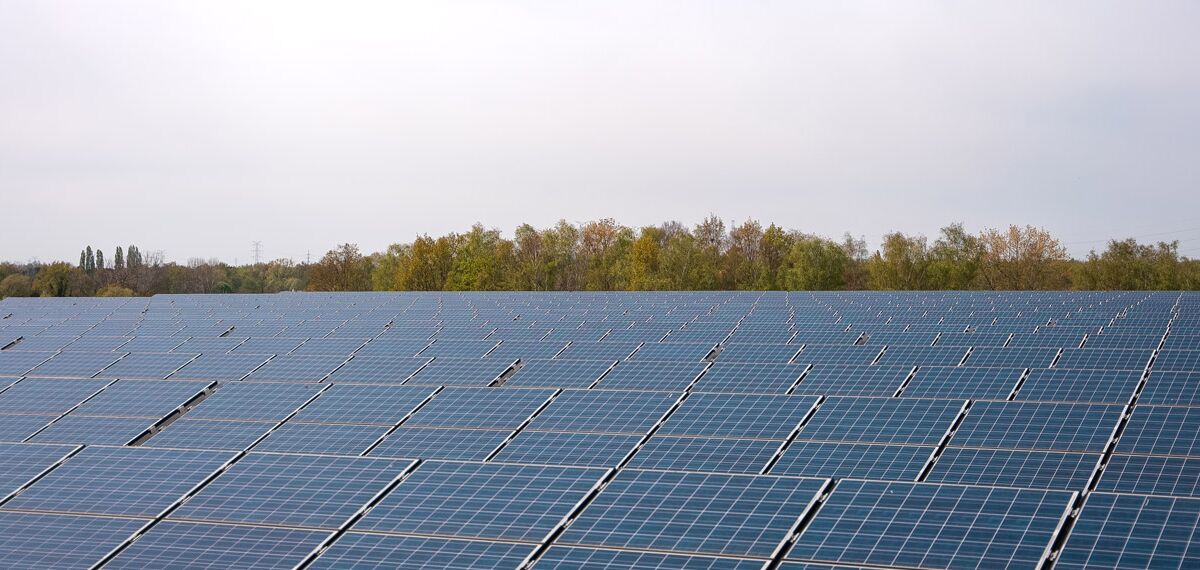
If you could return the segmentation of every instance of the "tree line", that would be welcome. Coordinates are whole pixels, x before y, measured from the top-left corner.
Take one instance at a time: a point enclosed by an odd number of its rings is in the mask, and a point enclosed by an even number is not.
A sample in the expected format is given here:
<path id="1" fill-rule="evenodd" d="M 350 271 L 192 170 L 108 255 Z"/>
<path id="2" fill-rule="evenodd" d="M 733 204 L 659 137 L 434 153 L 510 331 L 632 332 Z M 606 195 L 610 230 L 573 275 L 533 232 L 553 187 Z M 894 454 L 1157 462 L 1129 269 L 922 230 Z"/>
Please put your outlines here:
<path id="1" fill-rule="evenodd" d="M 633 229 L 608 218 L 574 225 L 565 221 L 541 230 L 524 223 L 508 239 L 497 229 L 475 224 L 469 231 L 434 237 L 423 235 L 375 253 L 363 254 L 355 244 L 342 244 L 313 263 L 297 263 L 284 259 L 235 267 L 216 260 L 191 259 L 185 264 L 164 262 L 162 252 L 143 253 L 137 246 L 114 249 L 110 264 L 99 249 L 83 248 L 78 265 L 64 263 L 0 264 L 0 296 L 149 295 L 159 293 L 257 293 L 296 290 L 329 291 L 412 291 L 519 290 L 537 291 L 612 290 L 1097 290 L 1200 290 L 1200 262 L 1181 255 L 1178 242 L 1139 243 L 1136 239 L 1111 240 L 1101 252 L 1093 251 L 1084 259 L 1071 259 L 1061 241 L 1040 227 L 1020 226 L 971 232 L 961 224 L 947 225 L 934 238 L 897 232 L 884 235 L 877 250 L 869 251 L 863 239 L 848 235 L 833 239 L 750 220 L 731 227 L 712 215 L 691 228 L 676 221 Z"/>

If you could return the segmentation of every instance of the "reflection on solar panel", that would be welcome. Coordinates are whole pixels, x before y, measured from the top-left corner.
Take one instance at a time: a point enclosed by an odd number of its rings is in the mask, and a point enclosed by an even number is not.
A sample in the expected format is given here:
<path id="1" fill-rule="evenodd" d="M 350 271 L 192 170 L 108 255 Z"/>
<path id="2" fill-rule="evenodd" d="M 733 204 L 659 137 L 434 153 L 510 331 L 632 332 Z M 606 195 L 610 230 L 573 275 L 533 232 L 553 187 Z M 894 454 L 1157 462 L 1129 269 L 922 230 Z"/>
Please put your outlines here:
<path id="1" fill-rule="evenodd" d="M 0 559 L 9 568 L 87 568 L 130 537 L 149 521 L 134 519 L 30 513 L 0 512 Z"/>
<path id="2" fill-rule="evenodd" d="M 543 541 L 599 482 L 606 471 L 602 469 L 522 465 L 427 462 L 422 464 L 394 490 L 351 528 L 358 530 L 462 538 L 481 538 L 535 543 Z"/>
<path id="3" fill-rule="evenodd" d="M 652 553 L 577 547 L 552 546 L 538 561 L 535 566 L 536 570 L 556 569 L 561 570 L 586 568 L 590 570 L 652 570 L 661 569 L 696 570 L 756 570 L 761 568 L 763 564 L 761 560 L 755 560 L 687 555 Z"/>
<path id="4" fill-rule="evenodd" d="M 817 401 L 816 397 L 704 393 L 691 395 L 682 404 L 664 423 L 657 433 L 663 435 L 709 436 L 738 438 L 785 439 L 809 413 Z"/>
<path id="5" fill-rule="evenodd" d="M 762 393 L 785 393 L 795 384 L 804 372 L 807 367 L 793 364 L 780 364 L 718 361 L 711 366 L 692 389 L 699 392 Z"/>
<path id="6" fill-rule="evenodd" d="M 661 419 L 680 397 L 676 395 L 658 392 L 641 392 L 606 390 L 567 390 L 556 396 L 549 406 L 530 423 L 526 430 L 595 433 L 628 434 L 645 434 Z"/>
<path id="7" fill-rule="evenodd" d="M 1173 498 L 1093 493 L 1088 498 L 1071 532 L 1056 564 L 1057 568 L 1193 568 L 1200 564 L 1200 538 L 1194 531 L 1200 523 L 1200 499 Z"/>
<path id="8" fill-rule="evenodd" d="M 1035 567 L 1042 561 L 1060 526 L 1068 513 L 1075 494 L 1070 492 L 932 484 L 844 480 L 839 482 L 787 555 L 788 559 L 818 561 L 842 564 L 864 564 L 934 568 Z"/>
<path id="9" fill-rule="evenodd" d="M 796 441 L 786 448 L 778 461 L 770 470 L 770 474 L 777 475 L 842 478 L 853 477 L 865 477 L 873 479 L 915 481 L 931 458 L 936 448 L 932 446 L 885 445 L 875 444 L 836 443 Z"/>
<path id="10" fill-rule="evenodd" d="M 614 363 L 609 361 L 563 360 L 531 360 L 523 364 L 516 373 L 505 381 L 504 385 L 511 387 L 542 387 L 587 388 L 593 385 Z"/>
<path id="11" fill-rule="evenodd" d="M 368 455 L 382 457 L 481 461 L 489 457 L 511 434 L 511 430 L 483 429 L 462 429 L 402 427 L 389 435 L 376 447 Z"/>
<path id="12" fill-rule="evenodd" d="M 333 569 L 365 567 L 385 567 L 400 570 L 415 570 L 429 568 L 452 570 L 472 570 L 478 568 L 516 568 L 535 550 L 533 545 L 451 539 L 378 535 L 352 532 L 339 537 L 336 542 L 308 567 L 314 569 Z"/>
<path id="13" fill-rule="evenodd" d="M 827 484 L 827 480 L 760 476 L 623 470 L 573 521 L 556 543 L 682 553 L 698 553 L 769 558 L 780 548 L 794 526 L 811 507 Z"/>
<path id="14" fill-rule="evenodd" d="M 815 365 L 804 377 L 794 393 L 855 396 L 875 396 L 890 397 L 896 394 L 912 371 L 912 366 L 857 366 L 835 365 Z"/>
<path id="15" fill-rule="evenodd" d="M 524 431 L 504 447 L 494 460 L 501 462 L 596 467 L 616 467 L 634 448 L 643 436 L 606 434 Z"/>
<path id="16" fill-rule="evenodd" d="M 1114 455 L 1108 462 L 1096 490 L 1103 491 L 1156 495 L 1200 496 L 1200 459 L 1152 456 Z"/>
<path id="17" fill-rule="evenodd" d="M 155 517 L 184 496 L 194 487 L 215 472 L 234 456 L 230 452 L 169 450 L 120 447 L 87 447 L 3 505 L 8 510 L 43 511 L 140 517 Z"/>
<path id="18" fill-rule="evenodd" d="M 700 362 L 650 361 L 634 361 L 630 360 L 616 365 L 600 380 L 596 387 L 603 389 L 662 391 L 680 392 L 686 389 L 704 372 L 708 365 Z"/>
<path id="19" fill-rule="evenodd" d="M 1101 459 L 1099 454 L 1009 450 L 973 449 L 955 448 L 947 448 L 938 459 L 926 480 L 932 482 L 1053 489 L 1085 490 Z"/>
<path id="20" fill-rule="evenodd" d="M 799 432 L 798 440 L 937 445 L 945 436 L 965 405 L 961 400 L 896 399 L 833 397 L 822 403 L 812 418 Z"/>
<path id="21" fill-rule="evenodd" d="M 1107 446 L 1123 413 L 1123 406 L 1111 405 L 1021 402 L 979 402 L 973 405 L 951 441 L 951 445 L 1003 449 L 1016 449 L 1101 452 Z"/>
<path id="22" fill-rule="evenodd" d="M 1025 372 L 1023 368 L 955 367 L 932 367 L 920 366 L 901 394 L 905 397 L 931 397 L 1004 400 L 1010 396 Z"/>
<path id="23" fill-rule="evenodd" d="M 172 519 L 181 520 L 262 524 L 337 529 L 412 465 L 413 461 L 364 458 L 309 456 L 251 453 L 238 461 L 171 514 Z"/>
<path id="24" fill-rule="evenodd" d="M 105 565 L 105 568 L 141 569 L 146 568 L 181 568 L 186 567 L 215 568 L 264 569 L 294 567 L 332 533 L 319 531 L 237 525 L 184 523 L 165 521 L 157 524 Z"/>

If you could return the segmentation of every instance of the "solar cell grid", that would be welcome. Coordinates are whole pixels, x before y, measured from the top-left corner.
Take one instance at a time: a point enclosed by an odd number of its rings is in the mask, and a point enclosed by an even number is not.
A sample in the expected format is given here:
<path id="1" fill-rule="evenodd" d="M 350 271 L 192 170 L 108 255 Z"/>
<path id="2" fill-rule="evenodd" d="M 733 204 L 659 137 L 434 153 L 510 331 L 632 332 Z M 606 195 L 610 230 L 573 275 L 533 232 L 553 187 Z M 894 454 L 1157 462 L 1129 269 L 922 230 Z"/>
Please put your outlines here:
<path id="1" fill-rule="evenodd" d="M 761 473 L 780 448 L 782 442 L 773 440 L 754 440 L 719 438 L 685 437 L 662 436 L 654 436 L 640 448 L 629 464 L 629 468 L 642 469 L 756 474 Z"/>
<path id="2" fill-rule="evenodd" d="M 501 462 L 591 467 L 615 467 L 632 451 L 643 437 L 638 435 L 524 431 L 502 448 L 493 461 Z"/>
<path id="3" fill-rule="evenodd" d="M 700 393 L 690 395 L 656 432 L 661 435 L 701 436 L 784 440 L 811 411 L 818 398 L 806 396 L 789 396 Z"/>
<path id="4" fill-rule="evenodd" d="M 800 431 L 797 438 L 801 440 L 934 445 L 940 442 L 945 436 L 965 405 L 965 401 L 906 398 L 900 399 L 832 397 L 822 403 L 811 419 Z"/>
<path id="5" fill-rule="evenodd" d="M 606 337 L 605 341 L 595 342 L 585 342 L 579 341 L 573 342 L 557 355 L 554 359 L 567 360 L 593 360 L 608 361 L 623 360 L 631 355 L 641 343 L 615 340 L 610 340 Z"/>
<path id="6" fill-rule="evenodd" d="M 882 366 L 814 365 L 792 392 L 800 394 L 891 397 L 898 392 L 912 371 L 912 366 Z"/>
<path id="7" fill-rule="evenodd" d="M 377 357 L 356 355 L 330 374 L 325 381 L 334 382 L 395 384 L 403 383 L 419 370 L 431 362 L 430 358 L 408 357 Z"/>
<path id="8" fill-rule="evenodd" d="M 416 570 L 428 568 L 437 568 L 449 570 L 472 570 L 478 568 L 515 568 L 535 550 L 533 545 L 451 539 L 379 535 L 351 532 L 340 537 L 307 568 L 317 569 L 333 569 L 365 567 L 385 567 L 401 570 Z"/>
<path id="9" fill-rule="evenodd" d="M 242 381 L 251 382 L 257 381 L 264 382 L 318 382 L 325 378 L 345 362 L 349 356 L 335 355 L 307 355 L 285 354 L 276 356 L 259 367 L 245 377 Z"/>
<path id="10" fill-rule="evenodd" d="M 1054 348 L 1026 347 L 1015 347 L 1011 346 L 1001 348 L 993 347 L 977 347 L 972 349 L 962 366 L 975 367 L 1036 368 L 1048 368 L 1058 354 L 1058 349 Z"/>
<path id="11" fill-rule="evenodd" d="M 1101 454 L 1007 450 L 951 448 L 944 451 L 925 480 L 933 482 L 1085 491 L 1090 480 L 1100 463 Z"/>
<path id="12" fill-rule="evenodd" d="M 28 376 L 39 377 L 66 378 L 91 378 L 121 358 L 125 353 L 107 352 L 103 353 L 87 352 L 64 352 L 56 355 L 26 373 Z"/>
<path id="13" fill-rule="evenodd" d="M 614 363 L 610 361 L 559 360 L 533 360 L 524 363 L 515 374 L 504 382 L 504 386 L 519 387 L 542 387 L 587 388 L 594 384 Z"/>
<path id="14" fill-rule="evenodd" d="M 188 412 L 185 419 L 264 420 L 278 421 L 284 419 L 328 386 L 302 384 L 236 383 L 218 387 L 214 393 Z"/>
<path id="15" fill-rule="evenodd" d="M 694 391 L 703 392 L 754 393 L 786 393 L 804 373 L 807 367 L 793 364 L 781 364 L 738 362 L 724 362 L 718 361 L 709 368 L 693 388 Z"/>
<path id="16" fill-rule="evenodd" d="M 1125 455 L 1117 454 L 1112 456 L 1106 465 L 1097 487 L 1098 491 L 1142 494 L 1149 495 L 1200 496 L 1200 459 L 1173 457 Z"/>
<path id="17" fill-rule="evenodd" d="M 105 564 L 105 568 L 141 569 L 146 568 L 233 568 L 256 570 L 294 567 L 332 533 L 319 531 L 237 525 L 185 523 L 166 521 L 157 524 L 114 558 Z"/>
<path id="18" fill-rule="evenodd" d="M 817 345 L 806 344 L 801 352 L 793 358 L 793 362 L 799 364 L 861 366 L 869 365 L 874 362 L 882 350 L 880 346 L 851 346 Z"/>
<path id="19" fill-rule="evenodd" d="M 936 448 L 932 446 L 916 446 L 795 441 L 785 449 L 777 463 L 771 467 L 770 474 L 779 475 L 838 478 L 859 477 L 874 479 L 915 481 L 931 458 Z"/>
<path id="20" fill-rule="evenodd" d="M 489 457 L 511 434 L 512 430 L 400 427 L 385 438 L 367 454 L 373 457 L 410 458 L 473 461 L 481 461 Z"/>
<path id="21" fill-rule="evenodd" d="M 512 368 L 513 362 L 504 360 L 452 358 L 438 357 L 419 369 L 404 384 L 409 385 L 432 386 L 477 386 L 482 387 L 491 385 Z"/>
<path id="22" fill-rule="evenodd" d="M 688 388 L 706 369 L 709 364 L 698 362 L 653 361 L 631 361 L 618 363 L 604 376 L 596 386 L 601 389 L 622 390 L 640 390 L 681 392 Z"/>
<path id="23" fill-rule="evenodd" d="M 1194 530 L 1200 525 L 1200 499 L 1195 499 L 1092 493 L 1088 497 L 1056 563 L 1056 567 L 1065 569 L 1088 568 L 1190 568 L 1200 564 L 1200 538 Z"/>
<path id="24" fill-rule="evenodd" d="M 172 423 L 154 435 L 141 446 L 148 447 L 221 450 L 244 450 L 263 436 L 277 424 L 273 421 L 238 421 L 193 419 L 185 417 Z"/>
<path id="25" fill-rule="evenodd" d="M 66 380 L 27 378 L 10 386 L 0 394 L 0 414 L 62 414 L 99 391 L 111 382 L 107 380 Z"/>
<path id="26" fill-rule="evenodd" d="M 0 443 L 0 465 L 4 466 L 0 474 L 0 503 L 26 483 L 76 450 L 75 446 L 10 443 Z"/>
<path id="27" fill-rule="evenodd" d="M 208 389 L 214 386 L 212 382 L 198 381 L 118 380 L 81 404 L 72 412 L 72 416 L 136 417 L 140 418 L 159 419 L 197 398 Z"/>
<path id="28" fill-rule="evenodd" d="M 136 519 L 61 515 L 37 513 L 0 512 L 0 555 L 7 567 L 27 569 L 48 568 L 86 568 L 94 564 L 145 525 L 149 521 Z"/>
<path id="29" fill-rule="evenodd" d="M 294 423 L 290 421 L 280 426 L 261 442 L 254 446 L 255 451 L 341 455 L 359 455 L 364 452 L 390 430 L 387 426 L 328 424 Z"/>
<path id="30" fill-rule="evenodd" d="M 566 390 L 558 395 L 525 429 L 536 431 L 550 431 L 625 434 L 645 434 L 660 420 L 679 398 L 677 394 L 654 392 L 640 392 L 605 390 Z"/>
<path id="31" fill-rule="evenodd" d="M 1126 403 L 1130 401 L 1141 379 L 1141 372 L 1136 370 L 1060 369 L 1032 369 L 1016 396 L 1017 400 L 1075 402 L 1116 403 Z"/>
<path id="32" fill-rule="evenodd" d="M 537 562 L 534 567 L 538 570 L 554 569 L 625 570 L 656 570 L 663 569 L 692 570 L 756 570 L 761 568 L 763 564 L 761 560 L 754 560 L 700 556 L 626 551 L 579 547 L 552 546 Z"/>
<path id="33" fill-rule="evenodd" d="M 510 389 L 500 390 L 484 388 L 466 388 L 454 387 L 441 391 L 406 422 L 406 426 L 514 429 L 523 423 L 555 394 L 553 390 L 527 389 Z"/>
<path id="34" fill-rule="evenodd" d="M 1137 405 L 1134 410 L 1116 446 L 1116 453 L 1123 453 L 1183 456 L 1200 456 L 1200 408 L 1182 407 L 1166 407 Z"/>
<path id="35" fill-rule="evenodd" d="M 983 401 L 974 403 L 951 441 L 951 445 L 965 447 L 1092 452 L 1102 452 L 1112 437 L 1125 407 L 1118 405 L 1028 402 L 1005 402 Z"/>

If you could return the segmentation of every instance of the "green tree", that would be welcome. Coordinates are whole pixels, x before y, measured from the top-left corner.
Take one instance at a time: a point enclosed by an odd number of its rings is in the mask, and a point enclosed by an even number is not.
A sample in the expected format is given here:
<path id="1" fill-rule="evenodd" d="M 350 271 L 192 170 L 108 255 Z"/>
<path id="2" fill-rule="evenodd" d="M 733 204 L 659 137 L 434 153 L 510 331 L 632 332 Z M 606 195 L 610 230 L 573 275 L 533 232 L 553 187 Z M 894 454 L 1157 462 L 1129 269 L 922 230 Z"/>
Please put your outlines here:
<path id="1" fill-rule="evenodd" d="M 115 284 L 110 284 L 103 287 L 96 292 L 96 297 L 130 297 L 135 296 L 135 292 L 131 289 Z"/>
<path id="2" fill-rule="evenodd" d="M 94 253 L 91 246 L 87 246 L 85 250 L 85 259 L 84 270 L 89 273 L 93 272 L 96 268 L 95 259 Z"/>
<path id="3" fill-rule="evenodd" d="M 71 287 L 74 280 L 74 274 L 79 269 L 74 269 L 67 263 L 58 262 L 40 267 L 33 282 L 33 288 L 41 297 L 65 297 L 71 294 Z"/>
<path id="4" fill-rule="evenodd" d="M 867 267 L 872 288 L 879 290 L 920 290 L 928 288 L 928 250 L 925 236 L 908 236 L 898 232 L 885 234 L 880 250 L 868 260 Z"/>
<path id="5" fill-rule="evenodd" d="M 125 268 L 125 264 L 124 257 L 122 248 L 119 246 L 117 246 L 114 253 L 114 269 L 120 270 Z"/>
<path id="6" fill-rule="evenodd" d="M 787 260 L 788 267 L 784 276 L 784 286 L 790 290 L 840 290 L 846 288 L 845 277 L 852 260 L 843 245 L 815 236 L 801 236 L 795 239 Z"/>
<path id="7" fill-rule="evenodd" d="M 965 290 L 977 287 L 984 250 L 983 245 L 978 237 L 967 232 L 961 223 L 954 223 L 941 229 L 939 238 L 935 241 L 929 253 L 929 267 L 930 287 L 936 289 Z"/>
<path id="8" fill-rule="evenodd" d="M 1178 254 L 1178 242 L 1160 242 L 1154 245 L 1139 244 L 1134 238 L 1123 240 L 1113 240 L 1109 242 L 1105 251 L 1099 254 L 1093 251 L 1082 265 L 1077 278 L 1076 287 L 1084 289 L 1117 290 L 1172 290 L 1181 288 L 1184 284 L 1182 264 Z"/>
<path id="9" fill-rule="evenodd" d="M 101 269 L 105 269 L 105 262 L 103 252 L 98 249 L 95 252 L 95 258 L 96 268 Z"/>
<path id="10" fill-rule="evenodd" d="M 26 275 L 18 274 L 11 274 L 4 277 L 0 282 L 0 299 L 8 297 L 30 297 L 33 293 L 33 280 Z"/>

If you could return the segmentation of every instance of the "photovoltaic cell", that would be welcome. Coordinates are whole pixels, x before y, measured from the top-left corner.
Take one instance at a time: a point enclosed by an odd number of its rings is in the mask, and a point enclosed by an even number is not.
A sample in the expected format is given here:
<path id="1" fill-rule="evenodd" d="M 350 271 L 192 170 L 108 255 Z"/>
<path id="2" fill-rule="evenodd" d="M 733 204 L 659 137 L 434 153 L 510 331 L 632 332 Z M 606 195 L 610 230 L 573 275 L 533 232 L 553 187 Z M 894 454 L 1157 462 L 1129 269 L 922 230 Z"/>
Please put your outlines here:
<path id="1" fill-rule="evenodd" d="M 1129 421 L 1116 446 L 1116 453 L 1122 453 L 1183 456 L 1200 456 L 1200 408 L 1146 406 L 1138 405 L 1134 409 Z"/>
<path id="2" fill-rule="evenodd" d="M 1047 368 L 1054 360 L 1058 352 L 1057 348 L 1025 347 L 975 347 L 962 365 L 971 367 L 1032 368 Z"/>
<path id="3" fill-rule="evenodd" d="M 1064 369 L 1085 369 L 1117 371 L 1122 370 L 1140 371 L 1145 369 L 1153 353 L 1151 350 L 1116 349 L 1094 348 L 1070 348 L 1065 350 L 1054 367 Z"/>
<path id="4" fill-rule="evenodd" d="M 511 434 L 511 430 L 457 429 L 436 428 L 402 427 L 386 437 L 376 448 L 370 451 L 369 456 L 380 457 L 482 461 L 491 455 Z"/>
<path id="5" fill-rule="evenodd" d="M 306 355 L 286 354 L 276 356 L 252 372 L 243 379 L 247 382 L 257 381 L 270 382 L 319 382 L 341 365 L 349 357 L 341 355 Z"/>
<path id="6" fill-rule="evenodd" d="M 275 426 L 277 422 L 212 420 L 182 418 L 172 423 L 145 442 L 141 446 L 168 448 L 226 450 L 244 450 L 264 435 Z"/>
<path id="7" fill-rule="evenodd" d="M 604 469 L 501 464 L 426 462 L 419 467 L 354 526 L 353 530 L 403 533 L 431 536 L 493 539 L 536 543 L 545 539 L 598 483 L 605 473 Z"/>
<path id="8" fill-rule="evenodd" d="M 165 521 L 157 524 L 104 566 L 107 568 L 129 569 L 160 568 L 234 568 L 250 570 L 261 570 L 294 567 L 331 534 L 331 532 L 238 525 L 185 523 Z"/>
<path id="9" fill-rule="evenodd" d="M 756 393 L 785 393 L 792 387 L 805 371 L 806 367 L 802 365 L 719 361 L 711 366 L 692 389 L 699 392 Z"/>
<path id="10" fill-rule="evenodd" d="M 761 473 L 779 449 L 782 442 L 773 440 L 752 440 L 717 438 L 654 436 L 640 448 L 629 464 L 629 468 L 667 470 L 756 474 Z"/>
<path id="11" fill-rule="evenodd" d="M 490 386 L 512 367 L 513 361 L 508 361 L 476 358 L 472 359 L 438 357 L 415 373 L 405 384 L 410 385 L 438 386 L 442 385 L 455 386 L 470 386 L 483 387 Z"/>
<path id="12" fill-rule="evenodd" d="M 707 367 L 706 363 L 697 362 L 649 361 L 631 361 L 621 362 L 611 369 L 600 381 L 596 387 L 602 389 L 640 390 L 681 392 L 693 383 Z"/>
<path id="13" fill-rule="evenodd" d="M 0 393 L 0 414 L 62 414 L 105 387 L 111 381 L 103 380 L 61 380 L 26 378 Z"/>
<path id="14" fill-rule="evenodd" d="M 963 447 L 1091 452 L 1102 452 L 1108 444 L 1123 413 L 1124 406 L 1118 405 L 986 401 L 974 403 L 951 441 L 951 445 Z"/>
<path id="15" fill-rule="evenodd" d="M 700 553 L 767 558 L 779 549 L 793 527 L 808 510 L 826 484 L 826 480 L 743 475 L 684 473 L 661 471 L 622 470 L 577 517 L 555 543 L 565 545 L 584 545 L 665 552 Z"/>
<path id="16" fill-rule="evenodd" d="M 1200 564 L 1200 537 L 1195 530 L 1200 524 L 1200 499 L 1177 498 L 1099 493 L 1090 493 L 1054 567 L 1066 569 L 1103 568 L 1193 568 Z"/>
<path id="17" fill-rule="evenodd" d="M 610 361 L 623 360 L 631 355 L 640 343 L 636 342 L 624 342 L 612 340 L 597 342 L 573 342 L 554 358 L 556 359 L 577 360 L 593 360 Z"/>
<path id="18" fill-rule="evenodd" d="M 196 398 L 213 384 L 207 381 L 164 381 L 142 380 L 119 380 L 86 401 L 72 412 L 72 416 L 134 417 L 156 419 L 162 418 Z"/>
<path id="19" fill-rule="evenodd" d="M 803 350 L 793 359 L 794 363 L 802 364 L 823 365 L 863 366 L 872 364 L 882 350 L 880 346 L 859 346 L 851 345 L 847 346 L 833 345 L 805 345 Z"/>
<path id="20" fill-rule="evenodd" d="M 964 401 L 954 400 L 832 397 L 823 402 L 812 418 L 799 432 L 798 440 L 935 445 L 940 442 L 956 419 L 964 405 Z"/>
<path id="21" fill-rule="evenodd" d="M 1016 396 L 1016 400 L 1076 402 L 1113 403 L 1126 403 L 1130 401 L 1141 379 L 1141 371 L 1123 370 L 1063 369 L 1033 369 L 1022 385 Z"/>
<path id="22" fill-rule="evenodd" d="M 902 397 L 931 397 L 1004 400 L 1008 398 L 1025 372 L 1024 368 L 956 367 L 932 367 L 920 366 L 904 390 Z"/>
<path id="23" fill-rule="evenodd" d="M 787 344 L 761 344 L 740 342 L 724 346 L 717 358 L 717 362 L 728 363 L 766 363 L 785 364 L 790 362 L 799 351 L 801 345 Z"/>
<path id="24" fill-rule="evenodd" d="M 817 397 L 703 393 L 690 395 L 674 413 L 666 420 L 656 434 L 663 435 L 702 436 L 767 439 L 785 439 L 809 413 L 817 401 Z"/>
<path id="25" fill-rule="evenodd" d="M 374 567 L 401 570 L 417 570 L 431 568 L 450 570 L 473 570 L 477 568 L 515 568 L 534 551 L 534 545 L 452 539 L 380 535 L 350 532 L 340 537 L 307 568 L 316 569 L 340 569 Z"/>
<path id="26" fill-rule="evenodd" d="M 678 399 L 677 395 L 665 393 L 604 390 L 566 390 L 560 394 L 527 426 L 525 430 L 594 433 L 627 434 L 645 434 L 662 418 Z"/>
<path id="27" fill-rule="evenodd" d="M 390 428 L 382 426 L 334 424 L 294 423 L 290 421 L 282 425 L 256 446 L 253 450 L 286 453 L 303 453 L 341 455 L 360 455 L 383 436 Z"/>
<path id="28" fill-rule="evenodd" d="M 200 379 L 224 381 L 234 381 L 242 379 L 268 360 L 270 356 L 250 354 L 202 354 L 168 377 L 172 380 L 189 379 Z"/>
<path id="29" fill-rule="evenodd" d="M 587 388 L 594 384 L 612 365 L 613 361 L 561 360 L 532 360 L 527 362 L 511 377 L 503 385 L 513 387 L 542 387 Z"/>
<path id="30" fill-rule="evenodd" d="M 932 484 L 844 480 L 839 482 L 787 554 L 787 558 L 837 563 L 932 568 L 1036 567 L 1045 555 L 1076 494 L 1069 492 Z"/>
<path id="31" fill-rule="evenodd" d="M 4 414 L 0 414 L 0 442 L 21 442 L 28 438 L 54 420 L 58 416 L 50 415 Z"/>
<path id="32" fill-rule="evenodd" d="M 591 467 L 616 467 L 634 448 L 643 437 L 638 435 L 627 435 L 553 432 L 538 432 L 525 430 L 503 448 L 493 461 L 501 462 Z"/>
<path id="33" fill-rule="evenodd" d="M 186 419 L 266 420 L 281 421 L 327 386 L 299 384 L 237 383 L 221 386 L 211 395 L 186 414 Z"/>
<path id="34" fill-rule="evenodd" d="M 605 570 L 659 570 L 664 569 L 687 570 L 757 570 L 763 567 L 763 562 L 758 560 L 658 553 L 600 549 L 581 547 L 553 546 L 534 565 L 535 570 L 561 570 L 574 569 Z"/>
<path id="35" fill-rule="evenodd" d="M 857 477 L 886 480 L 915 481 L 931 458 L 936 447 L 930 446 L 917 446 L 795 441 L 785 449 L 779 460 L 769 471 L 773 475 L 842 478 Z"/>
<path id="36" fill-rule="evenodd" d="M 243 523 L 336 529 L 367 504 L 375 496 L 412 465 L 412 461 L 402 460 L 251 453 L 234 464 L 173 513 L 170 518 L 177 520 Z"/>
<path id="37" fill-rule="evenodd" d="M 897 346 L 889 345 L 878 362 L 879 365 L 908 366 L 957 366 L 966 355 L 967 351 L 965 347 L 939 346 L 931 346 L 927 344 L 920 346 Z"/>
<path id="38" fill-rule="evenodd" d="M 289 423 L 364 424 L 393 426 L 410 413 L 433 394 L 433 388 L 422 387 L 357 385 L 349 384 L 336 384 L 302 409 Z"/>
<path id="39" fill-rule="evenodd" d="M 128 445 L 149 430 L 154 423 L 153 419 L 139 418 L 118 418 L 79 416 L 71 414 L 57 420 L 31 438 L 31 442 L 98 445 Z"/>
<path id="40" fill-rule="evenodd" d="M 933 482 L 1085 491 L 1090 480 L 1100 461 L 1100 454 L 1033 451 L 951 448 L 946 449 L 934 465 L 926 481 Z"/>
<path id="41" fill-rule="evenodd" d="M 448 427 L 471 428 L 514 429 L 523 423 L 554 395 L 552 390 L 473 388 L 448 388 L 439 393 L 405 422 L 404 427 Z"/>
<path id="42" fill-rule="evenodd" d="M 147 524 L 148 520 L 34 513 L 0 512 L 0 557 L 7 568 L 33 569 L 60 568 L 88 568 L 131 536 L 140 528 Z"/>
<path id="43" fill-rule="evenodd" d="M 333 382 L 401 384 L 424 366 L 431 362 L 430 358 L 408 357 L 377 357 L 356 355 L 330 375 L 326 381 Z"/>
<path id="44" fill-rule="evenodd" d="M 1200 406 L 1200 374 L 1185 372 L 1162 372 L 1155 370 L 1150 374 L 1138 400 L 1139 405 L 1144 404 L 1193 406 Z"/>
<path id="45" fill-rule="evenodd" d="M 1106 465 L 1096 490 L 1101 491 L 1153 495 L 1200 496 L 1200 459 L 1172 457 L 1122 455 L 1118 454 L 1112 456 Z"/>
<path id="46" fill-rule="evenodd" d="M 834 365 L 815 365 L 804 377 L 793 392 L 798 394 L 893 397 L 912 370 L 912 366 L 856 366 Z"/>
<path id="47" fill-rule="evenodd" d="M 117 361 L 125 353 L 106 352 L 102 353 L 84 352 L 64 352 L 56 355 L 27 373 L 27 375 L 36 377 L 73 378 L 90 378 Z"/>
<path id="48" fill-rule="evenodd" d="M 66 456 L 76 448 L 72 446 L 8 443 L 0 443 L 0 465 L 4 466 L 0 473 L 0 502 L 22 486 Z"/>

